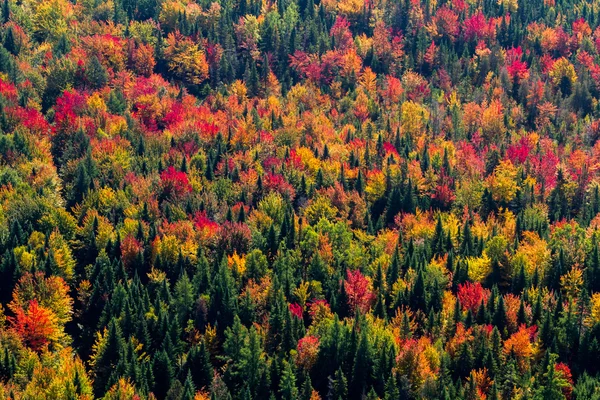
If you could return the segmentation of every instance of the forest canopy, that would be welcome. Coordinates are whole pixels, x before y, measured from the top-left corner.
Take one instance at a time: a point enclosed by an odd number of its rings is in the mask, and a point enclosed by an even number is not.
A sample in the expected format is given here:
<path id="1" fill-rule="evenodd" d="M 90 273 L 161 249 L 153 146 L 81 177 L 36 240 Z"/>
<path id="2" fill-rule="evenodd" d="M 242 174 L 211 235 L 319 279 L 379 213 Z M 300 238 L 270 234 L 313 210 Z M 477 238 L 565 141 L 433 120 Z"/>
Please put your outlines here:
<path id="1" fill-rule="evenodd" d="M 600 21 L 600 2 L 579 0 L 0 0 L 0 399 L 200 400 L 255 399 L 293 400 L 504 399 L 600 399 Z"/>

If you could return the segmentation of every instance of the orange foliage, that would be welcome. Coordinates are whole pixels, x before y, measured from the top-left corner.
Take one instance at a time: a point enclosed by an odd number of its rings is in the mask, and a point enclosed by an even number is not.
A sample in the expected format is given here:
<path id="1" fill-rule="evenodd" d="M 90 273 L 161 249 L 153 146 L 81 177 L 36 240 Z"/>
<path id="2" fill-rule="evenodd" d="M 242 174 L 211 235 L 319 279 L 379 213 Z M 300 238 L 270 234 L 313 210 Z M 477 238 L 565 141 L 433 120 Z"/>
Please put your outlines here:
<path id="1" fill-rule="evenodd" d="M 521 325 L 518 331 L 509 337 L 504 343 L 504 351 L 505 355 L 514 354 L 522 371 L 525 369 L 528 362 L 533 353 L 533 347 L 532 340 L 535 338 L 537 327 L 535 326 L 528 328 L 525 325 Z"/>
<path id="2" fill-rule="evenodd" d="M 49 344 L 52 339 L 56 337 L 58 333 L 54 314 L 49 310 L 39 305 L 37 300 L 31 300 L 28 305 L 27 310 L 20 307 L 13 308 L 16 317 L 9 317 L 11 326 L 20 337 L 26 345 L 35 351 L 40 351 Z"/>

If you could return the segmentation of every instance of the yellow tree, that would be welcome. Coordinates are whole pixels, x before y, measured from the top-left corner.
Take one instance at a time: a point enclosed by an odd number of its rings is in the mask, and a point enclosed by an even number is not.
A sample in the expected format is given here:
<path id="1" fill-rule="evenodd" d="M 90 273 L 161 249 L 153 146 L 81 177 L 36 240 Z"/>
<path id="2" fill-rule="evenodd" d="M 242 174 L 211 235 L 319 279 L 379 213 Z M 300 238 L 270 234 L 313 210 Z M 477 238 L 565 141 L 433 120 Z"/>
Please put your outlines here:
<path id="1" fill-rule="evenodd" d="M 499 163 L 494 172 L 487 180 L 487 185 L 490 190 L 495 201 L 507 203 L 514 199 L 518 188 L 516 180 L 518 171 L 517 169 L 510 160 L 504 160 Z"/>
<path id="2" fill-rule="evenodd" d="M 595 293 L 591 295 L 590 304 L 590 312 L 586 319 L 586 324 L 588 327 L 592 327 L 600 323 L 600 293 Z"/>
<path id="3" fill-rule="evenodd" d="M 169 34 L 166 41 L 167 45 L 164 53 L 168 63 L 169 68 L 177 76 L 185 82 L 193 84 L 199 84 L 208 78 L 208 66 L 205 51 L 199 48 L 199 46 L 190 39 L 177 32 Z"/>
<path id="4" fill-rule="evenodd" d="M 403 102 L 401 113 L 401 123 L 403 132 L 414 138 L 422 133 L 423 133 L 425 127 L 429 120 L 430 115 L 428 110 L 423 106 L 412 101 Z"/>
<path id="5" fill-rule="evenodd" d="M 578 266 L 574 266 L 570 271 L 563 275 L 560 279 L 562 289 L 569 299 L 577 298 L 577 297 L 584 283 L 583 278 L 583 271 Z"/>
<path id="6" fill-rule="evenodd" d="M 483 111 L 481 118 L 482 129 L 484 137 L 488 143 L 496 143 L 501 139 L 501 135 L 505 132 L 504 117 L 502 104 L 497 100 L 493 100 Z"/>
<path id="7" fill-rule="evenodd" d="M 560 91 L 562 93 L 563 97 L 571 95 L 572 91 L 574 85 L 577 80 L 577 75 L 574 67 L 566 58 L 562 57 L 552 65 L 549 71 L 549 76 L 554 84 Z"/>

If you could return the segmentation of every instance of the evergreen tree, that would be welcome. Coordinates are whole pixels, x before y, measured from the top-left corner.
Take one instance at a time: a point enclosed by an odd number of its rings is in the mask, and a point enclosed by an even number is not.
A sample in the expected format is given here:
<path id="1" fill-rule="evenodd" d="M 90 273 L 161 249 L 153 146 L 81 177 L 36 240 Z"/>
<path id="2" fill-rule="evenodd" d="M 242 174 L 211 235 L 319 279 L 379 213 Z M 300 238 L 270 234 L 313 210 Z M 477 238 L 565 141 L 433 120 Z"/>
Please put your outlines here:
<path id="1" fill-rule="evenodd" d="M 116 373 L 116 367 L 123 358 L 125 346 L 121 330 L 116 320 L 112 319 L 109 324 L 106 336 L 102 341 L 94 360 L 93 372 L 95 377 L 94 384 L 94 391 L 98 397 L 103 393 L 119 379 Z"/>
<path id="2" fill-rule="evenodd" d="M 298 395 L 298 390 L 296 386 L 296 378 L 293 370 L 291 365 L 292 364 L 285 360 L 283 362 L 283 367 L 279 392 L 283 400 L 296 400 Z"/>

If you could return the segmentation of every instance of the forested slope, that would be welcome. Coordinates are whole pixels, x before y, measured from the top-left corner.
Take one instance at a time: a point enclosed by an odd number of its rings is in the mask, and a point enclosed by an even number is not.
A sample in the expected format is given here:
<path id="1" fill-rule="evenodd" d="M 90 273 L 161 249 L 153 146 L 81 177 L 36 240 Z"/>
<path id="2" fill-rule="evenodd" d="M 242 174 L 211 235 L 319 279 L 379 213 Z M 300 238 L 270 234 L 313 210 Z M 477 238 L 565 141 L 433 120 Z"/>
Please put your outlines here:
<path id="1" fill-rule="evenodd" d="M 600 3 L 596 0 L 451 0 L 235 0 L 3 0 L 0 20 L 0 399 L 302 399 L 600 399 L 600 32 Z"/>

